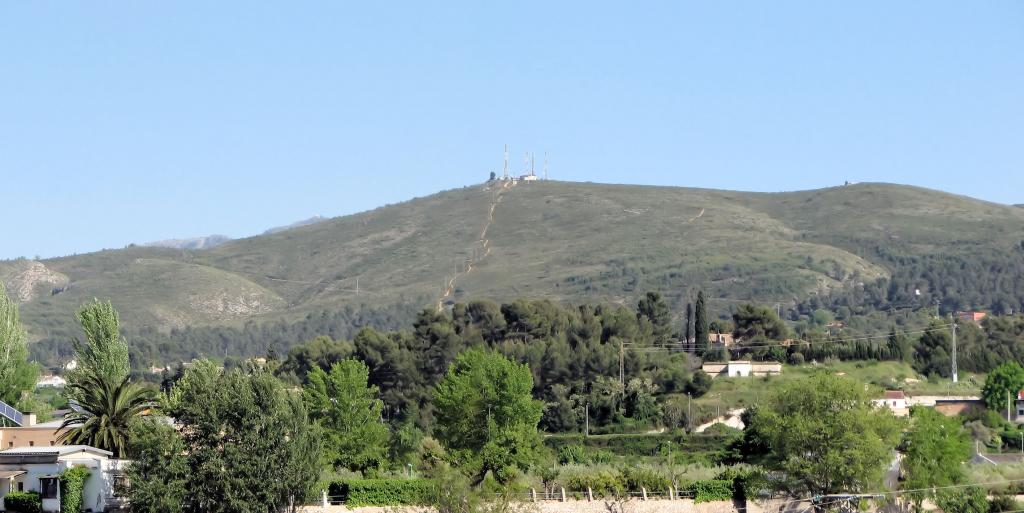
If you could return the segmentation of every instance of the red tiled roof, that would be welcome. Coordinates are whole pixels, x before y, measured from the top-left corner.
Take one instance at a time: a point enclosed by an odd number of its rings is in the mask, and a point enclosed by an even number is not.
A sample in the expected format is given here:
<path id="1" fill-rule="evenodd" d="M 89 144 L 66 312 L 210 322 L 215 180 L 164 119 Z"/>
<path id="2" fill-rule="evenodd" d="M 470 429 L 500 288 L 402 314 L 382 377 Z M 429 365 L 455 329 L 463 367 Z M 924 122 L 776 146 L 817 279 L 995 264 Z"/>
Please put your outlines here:
<path id="1" fill-rule="evenodd" d="M 886 390 L 884 396 L 885 399 L 904 399 L 905 395 L 903 391 L 899 390 Z"/>

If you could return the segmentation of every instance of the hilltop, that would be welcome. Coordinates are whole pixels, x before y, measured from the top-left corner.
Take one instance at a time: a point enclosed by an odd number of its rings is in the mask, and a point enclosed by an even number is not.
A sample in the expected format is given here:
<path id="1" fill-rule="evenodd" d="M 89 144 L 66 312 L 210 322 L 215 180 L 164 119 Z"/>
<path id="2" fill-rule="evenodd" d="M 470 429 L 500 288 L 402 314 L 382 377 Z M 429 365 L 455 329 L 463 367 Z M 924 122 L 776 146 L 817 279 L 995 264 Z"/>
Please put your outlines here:
<path id="1" fill-rule="evenodd" d="M 801 192 L 757 193 L 686 188 L 558 182 L 550 181 L 505 186 L 481 184 L 249 238 L 231 240 L 206 250 L 134 247 L 38 261 L 0 261 L 0 276 L 22 304 L 23 319 L 34 340 L 67 339 L 73 335 L 73 310 L 91 297 L 111 298 L 129 329 L 164 332 L 198 326 L 239 328 L 249 323 L 301 323 L 327 312 L 376 312 L 362 321 L 397 326 L 408 322 L 414 311 L 471 299 L 549 298 L 557 301 L 633 303 L 646 290 L 661 290 L 676 307 L 704 288 L 719 312 L 740 300 L 788 305 L 886 282 L 892 299 L 917 289 L 926 301 L 940 296 L 954 307 L 994 308 L 1002 301 L 1020 308 L 1024 284 L 1013 266 L 1024 251 L 1024 210 L 932 190 L 900 185 L 862 184 Z M 965 290 L 968 280 L 984 290 Z"/>

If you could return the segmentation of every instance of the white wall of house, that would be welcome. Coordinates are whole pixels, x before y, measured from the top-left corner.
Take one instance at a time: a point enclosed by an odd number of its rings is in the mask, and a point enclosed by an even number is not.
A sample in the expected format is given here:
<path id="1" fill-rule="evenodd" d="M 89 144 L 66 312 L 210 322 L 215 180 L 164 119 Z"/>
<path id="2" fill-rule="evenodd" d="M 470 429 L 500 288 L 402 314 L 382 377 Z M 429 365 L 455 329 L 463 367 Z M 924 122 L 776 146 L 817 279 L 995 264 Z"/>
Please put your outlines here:
<path id="1" fill-rule="evenodd" d="M 40 479 L 50 476 L 57 476 L 67 469 L 78 466 L 88 468 L 90 472 L 83 491 L 83 509 L 90 509 L 94 511 L 102 511 L 114 500 L 114 481 L 122 473 L 126 463 L 124 460 L 114 460 L 104 455 L 86 451 L 71 452 L 58 456 L 55 461 L 47 463 L 2 462 L 4 453 L 32 448 L 15 448 L 7 451 L 0 451 L 0 471 L 24 471 L 25 473 L 10 479 L 10 488 L 5 484 L 0 486 L 0 503 L 9 491 L 16 491 L 20 490 L 42 492 Z M 47 449 L 59 450 L 63 448 L 58 446 Z M 53 509 L 46 508 L 44 503 L 44 510 L 49 511 Z M 56 504 L 59 510 L 59 500 Z"/>

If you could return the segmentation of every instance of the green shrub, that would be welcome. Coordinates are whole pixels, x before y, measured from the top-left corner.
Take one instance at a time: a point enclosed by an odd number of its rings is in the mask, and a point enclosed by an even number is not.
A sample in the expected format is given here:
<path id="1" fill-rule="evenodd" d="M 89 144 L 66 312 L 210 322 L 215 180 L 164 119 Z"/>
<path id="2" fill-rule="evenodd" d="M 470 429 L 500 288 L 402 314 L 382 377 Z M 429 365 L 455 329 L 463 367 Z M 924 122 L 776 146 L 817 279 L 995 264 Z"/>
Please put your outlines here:
<path id="1" fill-rule="evenodd" d="M 433 492 L 433 482 L 423 479 L 350 479 L 352 480 L 336 481 L 330 484 L 329 493 L 331 497 L 344 503 L 349 507 L 372 506 L 424 505 L 429 503 Z"/>
<path id="2" fill-rule="evenodd" d="M 621 476 L 618 470 L 605 466 L 585 467 L 572 466 L 563 468 L 561 476 L 565 487 L 568 491 L 585 493 L 589 487 L 597 497 L 617 497 L 622 496 L 627 492 Z"/>
<path id="3" fill-rule="evenodd" d="M 733 485 L 733 481 L 729 480 L 725 480 L 715 479 L 695 482 L 691 485 L 690 490 L 694 498 L 695 503 L 732 500 L 734 495 Z"/>
<path id="4" fill-rule="evenodd" d="M 766 475 L 761 471 L 753 468 L 741 468 L 731 467 L 719 473 L 714 480 L 728 481 L 732 482 L 733 494 L 733 498 L 739 500 L 755 498 L 762 491 L 769 487 L 768 486 Z"/>
<path id="5" fill-rule="evenodd" d="M 621 474 L 623 483 L 626 489 L 632 492 L 638 492 L 643 488 L 649 491 L 662 491 L 666 490 L 672 486 L 672 482 L 671 478 L 662 472 L 650 467 L 641 466 L 639 467 L 625 467 L 621 469 Z"/>
<path id="6" fill-rule="evenodd" d="M 585 450 L 583 446 L 579 444 L 572 444 L 559 447 L 557 452 L 558 456 L 558 463 L 563 465 L 574 464 L 582 464 L 587 463 L 587 460 Z"/>
<path id="7" fill-rule="evenodd" d="M 6 511 L 17 513 L 40 513 L 42 509 L 42 500 L 39 493 L 35 492 L 9 492 L 4 499 L 4 506 Z"/>
<path id="8" fill-rule="evenodd" d="M 90 472 L 84 467 L 77 466 L 64 470 L 60 475 L 61 499 L 61 512 L 75 513 L 81 510 L 84 502 L 84 491 L 85 483 L 90 475 Z"/>

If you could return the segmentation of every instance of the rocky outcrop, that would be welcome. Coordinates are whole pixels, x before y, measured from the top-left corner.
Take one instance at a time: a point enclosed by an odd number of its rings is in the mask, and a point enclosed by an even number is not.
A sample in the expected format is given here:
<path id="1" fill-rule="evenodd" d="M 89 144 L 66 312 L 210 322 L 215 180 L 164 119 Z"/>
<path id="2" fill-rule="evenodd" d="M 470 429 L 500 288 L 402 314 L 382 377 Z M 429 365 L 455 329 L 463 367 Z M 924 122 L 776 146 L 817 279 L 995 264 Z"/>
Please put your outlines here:
<path id="1" fill-rule="evenodd" d="M 8 290 L 12 297 L 21 302 L 28 302 L 35 298 L 41 285 L 47 285 L 51 290 L 62 289 L 68 285 L 69 281 L 68 277 L 50 269 L 40 262 L 36 261 L 28 261 L 24 268 L 13 273 L 6 280 Z"/>

